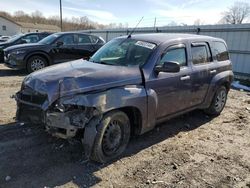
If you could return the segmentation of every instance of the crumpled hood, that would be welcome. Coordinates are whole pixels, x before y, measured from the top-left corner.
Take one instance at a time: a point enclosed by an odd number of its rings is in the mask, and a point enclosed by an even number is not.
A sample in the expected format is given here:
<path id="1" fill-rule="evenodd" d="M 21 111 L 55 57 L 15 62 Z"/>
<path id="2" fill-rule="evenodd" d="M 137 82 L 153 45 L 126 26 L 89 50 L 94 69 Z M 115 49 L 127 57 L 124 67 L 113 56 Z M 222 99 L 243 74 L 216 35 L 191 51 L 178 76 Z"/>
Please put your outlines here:
<path id="1" fill-rule="evenodd" d="M 48 106 L 60 97 L 73 95 L 77 93 L 83 93 L 91 91 L 100 90 L 131 84 L 141 84 L 142 82 L 141 74 L 139 68 L 140 67 L 132 67 L 116 66 L 99 64 L 90 62 L 83 60 L 77 60 L 72 62 L 62 63 L 57 65 L 51 66 L 31 74 L 26 77 L 23 82 L 23 86 L 27 86 L 39 93 L 48 95 Z"/>
<path id="2" fill-rule="evenodd" d="M 27 43 L 29 44 L 24 44 L 14 45 L 9 47 L 5 49 L 5 51 L 9 51 L 23 49 L 27 49 L 36 47 L 40 47 L 45 46 L 45 44 L 35 43 Z"/>

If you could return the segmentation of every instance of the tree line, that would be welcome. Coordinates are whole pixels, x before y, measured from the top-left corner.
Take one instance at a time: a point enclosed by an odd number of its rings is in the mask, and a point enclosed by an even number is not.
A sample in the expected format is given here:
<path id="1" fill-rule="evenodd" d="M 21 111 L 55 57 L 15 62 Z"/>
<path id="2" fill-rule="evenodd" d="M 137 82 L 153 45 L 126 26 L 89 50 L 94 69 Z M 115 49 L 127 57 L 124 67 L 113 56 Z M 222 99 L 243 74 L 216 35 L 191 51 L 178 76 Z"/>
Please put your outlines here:
<path id="1" fill-rule="evenodd" d="M 22 22 L 31 23 L 42 24 L 55 25 L 59 27 L 60 29 L 60 17 L 58 16 L 51 16 L 47 18 L 41 12 L 37 10 L 33 12 L 30 14 L 28 14 L 23 11 L 20 10 L 15 12 L 12 16 L 9 12 L 0 11 L 0 15 L 1 15 L 10 19 L 16 22 Z M 70 19 L 63 19 L 63 31 L 77 30 L 94 29 L 102 29 L 106 27 L 105 25 L 95 22 L 91 21 L 88 17 L 84 16 L 82 17 L 73 17 Z"/>

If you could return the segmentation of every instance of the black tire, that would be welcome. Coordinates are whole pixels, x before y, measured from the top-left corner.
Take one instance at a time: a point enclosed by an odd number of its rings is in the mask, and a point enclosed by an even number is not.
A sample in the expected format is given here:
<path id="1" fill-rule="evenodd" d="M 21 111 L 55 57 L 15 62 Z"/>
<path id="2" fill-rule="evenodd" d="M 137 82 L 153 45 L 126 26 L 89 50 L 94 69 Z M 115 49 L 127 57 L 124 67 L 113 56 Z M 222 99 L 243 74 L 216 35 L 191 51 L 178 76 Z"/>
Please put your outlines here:
<path id="1" fill-rule="evenodd" d="M 94 144 L 91 157 L 92 160 L 102 163 L 105 163 L 112 160 L 116 158 L 124 152 L 129 141 L 130 137 L 130 121 L 128 117 L 124 112 L 120 111 L 112 111 L 104 115 L 104 116 L 100 124 L 97 128 L 97 133 Z"/>
<path id="2" fill-rule="evenodd" d="M 228 91 L 225 86 L 220 86 L 217 90 L 209 107 L 210 108 L 208 108 L 204 110 L 205 112 L 206 113 L 210 115 L 214 115 L 216 116 L 220 114 L 224 108 L 225 104 L 226 104 L 227 96 Z"/>
<path id="3" fill-rule="evenodd" d="M 48 63 L 46 59 L 41 56 L 37 55 L 33 56 L 28 59 L 27 65 L 27 69 L 28 73 L 31 73 L 35 71 L 39 70 L 49 65 L 48 64 Z"/>

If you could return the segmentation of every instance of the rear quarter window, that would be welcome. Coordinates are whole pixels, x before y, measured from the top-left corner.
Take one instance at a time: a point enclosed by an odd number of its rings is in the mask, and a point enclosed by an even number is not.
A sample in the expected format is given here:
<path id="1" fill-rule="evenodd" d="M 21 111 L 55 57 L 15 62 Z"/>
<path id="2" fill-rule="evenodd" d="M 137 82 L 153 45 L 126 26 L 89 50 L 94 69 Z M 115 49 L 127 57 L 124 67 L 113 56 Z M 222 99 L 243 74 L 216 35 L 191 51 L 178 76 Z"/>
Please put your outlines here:
<path id="1" fill-rule="evenodd" d="M 224 61 L 229 60 L 229 53 L 226 46 L 223 42 L 219 42 L 215 41 L 217 42 L 213 42 L 213 52 L 215 55 L 217 60 L 220 61 Z"/>

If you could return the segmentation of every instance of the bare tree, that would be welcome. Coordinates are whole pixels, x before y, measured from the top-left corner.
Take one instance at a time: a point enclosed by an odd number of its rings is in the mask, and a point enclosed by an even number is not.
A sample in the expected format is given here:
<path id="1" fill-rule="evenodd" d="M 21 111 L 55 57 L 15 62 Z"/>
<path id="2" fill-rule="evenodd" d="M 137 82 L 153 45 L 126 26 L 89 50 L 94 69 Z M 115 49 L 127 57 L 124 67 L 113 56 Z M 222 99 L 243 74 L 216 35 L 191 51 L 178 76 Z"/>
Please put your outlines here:
<path id="1" fill-rule="evenodd" d="M 33 23 L 44 23 L 45 17 L 44 17 L 42 12 L 37 10 L 33 12 L 32 11 L 31 15 Z"/>
<path id="2" fill-rule="evenodd" d="M 223 15 L 224 15 L 221 22 L 232 24 L 240 24 L 247 19 L 250 15 L 250 5 L 248 3 L 244 2 L 236 1 L 233 6 L 230 7 L 228 11 L 224 12 Z"/>
<path id="3" fill-rule="evenodd" d="M 41 11 L 37 10 L 33 12 L 32 11 L 31 16 L 35 18 L 39 18 L 43 17 L 43 13 Z"/>
<path id="4" fill-rule="evenodd" d="M 179 24 L 174 21 L 170 21 L 172 22 L 168 23 L 168 26 L 179 26 L 177 25 Z"/>
<path id="5" fill-rule="evenodd" d="M 203 25 L 204 25 L 205 22 L 200 19 L 196 19 L 194 22 L 194 25 L 198 26 Z"/>
<path id="6" fill-rule="evenodd" d="M 14 16 L 19 17 L 25 16 L 26 15 L 24 11 L 19 10 L 14 12 Z"/>
<path id="7" fill-rule="evenodd" d="M 0 15 L 6 17 L 10 19 L 12 19 L 11 13 L 10 15 L 9 13 L 2 11 L 0 11 Z"/>

